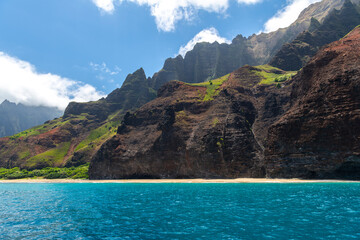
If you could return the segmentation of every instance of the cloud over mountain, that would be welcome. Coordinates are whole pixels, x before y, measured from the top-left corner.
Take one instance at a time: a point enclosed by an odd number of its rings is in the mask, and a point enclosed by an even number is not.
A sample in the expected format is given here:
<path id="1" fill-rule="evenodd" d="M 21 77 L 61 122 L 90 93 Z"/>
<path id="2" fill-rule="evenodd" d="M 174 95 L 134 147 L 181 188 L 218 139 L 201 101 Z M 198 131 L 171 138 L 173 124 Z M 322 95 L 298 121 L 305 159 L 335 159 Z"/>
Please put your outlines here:
<path id="1" fill-rule="evenodd" d="M 184 57 L 187 52 L 193 49 L 196 44 L 200 42 L 207 42 L 212 43 L 216 41 L 217 42 L 221 44 L 222 43 L 231 43 L 231 41 L 227 39 L 220 36 L 218 31 L 215 28 L 211 27 L 212 28 L 205 29 L 200 32 L 184 46 L 181 46 L 178 53 Z"/>
<path id="2" fill-rule="evenodd" d="M 26 104 L 27 105 L 56 107 L 63 110 L 67 105 L 71 101 L 83 102 L 88 101 L 97 100 L 103 96 L 103 94 L 90 85 L 68 79 L 54 74 L 48 73 L 45 74 L 37 72 L 36 68 L 28 62 L 20 60 L 14 57 L 10 56 L 3 52 L 0 52 L 0 102 L 7 99 L 13 102 Z"/>
<path id="3" fill-rule="evenodd" d="M 184 19 L 184 20 L 190 21 L 197 11 L 202 10 L 209 12 L 224 13 L 228 9 L 230 0 L 163 0 L 93 0 L 93 3 L 100 9 L 105 12 L 112 13 L 114 10 L 116 4 L 120 4 L 125 1 L 135 3 L 141 6 L 146 6 L 150 7 L 151 15 L 155 17 L 155 20 L 158 30 L 167 32 L 175 30 L 175 24 L 179 21 Z M 261 0 L 235 0 L 240 4 L 253 4 L 263 1 Z"/>
<path id="4" fill-rule="evenodd" d="M 303 10 L 311 4 L 322 1 L 320 0 L 290 0 L 288 5 L 278 11 L 275 16 L 274 16 L 267 21 L 264 26 L 264 32 L 268 33 L 269 32 L 276 31 L 277 29 L 287 27 L 293 23 L 298 17 L 302 11 Z"/>

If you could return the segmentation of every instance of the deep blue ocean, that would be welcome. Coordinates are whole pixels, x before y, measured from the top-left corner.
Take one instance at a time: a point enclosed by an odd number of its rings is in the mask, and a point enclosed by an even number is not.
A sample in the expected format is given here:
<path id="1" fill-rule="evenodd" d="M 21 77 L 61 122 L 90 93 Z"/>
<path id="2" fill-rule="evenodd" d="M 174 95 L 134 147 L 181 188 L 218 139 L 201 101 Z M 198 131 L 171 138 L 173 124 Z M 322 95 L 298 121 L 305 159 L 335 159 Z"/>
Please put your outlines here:
<path id="1" fill-rule="evenodd" d="M 360 183 L 338 183 L 246 184 L 197 184 L 163 183 L 159 184 L 111 183 L 99 184 L 93 183 L 39 184 L 9 184 L 0 184 L 0 239 L 360 239 Z"/>

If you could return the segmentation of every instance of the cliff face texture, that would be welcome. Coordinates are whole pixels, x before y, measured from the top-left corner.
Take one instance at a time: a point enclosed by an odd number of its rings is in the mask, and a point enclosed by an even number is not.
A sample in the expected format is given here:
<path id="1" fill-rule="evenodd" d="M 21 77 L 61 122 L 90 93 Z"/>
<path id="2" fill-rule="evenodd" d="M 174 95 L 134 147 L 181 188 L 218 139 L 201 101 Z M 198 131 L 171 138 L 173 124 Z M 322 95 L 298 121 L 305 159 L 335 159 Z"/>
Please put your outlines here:
<path id="1" fill-rule="evenodd" d="M 303 69 L 295 78 L 291 97 L 292 107 L 269 130 L 265 164 L 267 176 L 272 177 L 330 178 L 343 178 L 360 179 L 360 55 L 360 28 L 358 27 L 344 39 L 331 44 L 317 54 Z"/>
<path id="2" fill-rule="evenodd" d="M 180 55 L 175 58 L 171 58 L 167 59 L 162 70 L 155 74 L 152 79 L 152 86 L 154 89 L 158 89 L 167 82 L 174 80 L 191 83 L 196 83 L 205 81 L 211 79 L 215 79 L 229 73 L 246 64 L 253 65 L 258 65 L 262 62 L 254 58 L 253 54 L 250 49 L 249 40 L 241 36 L 237 36 L 232 42 L 231 44 L 207 43 L 198 43 L 194 48 L 186 54 L 184 58 Z"/>
<path id="3" fill-rule="evenodd" d="M 230 177 L 256 175 L 253 169 L 259 149 L 252 135 L 251 126 L 254 121 L 256 113 L 254 106 L 238 91 L 234 89 L 228 90 L 221 90 L 214 101 L 202 101 L 200 96 L 206 94 L 206 89 L 202 87 L 196 87 L 178 82 L 172 82 L 159 90 L 159 97 L 133 114 L 127 114 L 116 136 L 103 145 L 93 160 L 90 168 L 91 178 L 186 178 L 209 177 Z"/>
<path id="4" fill-rule="evenodd" d="M 167 84 L 158 91 L 158 98 L 145 105 L 132 114 L 127 113 L 115 136 L 103 144 L 92 160 L 89 171 L 90 178 L 95 179 L 128 178 L 231 178 L 239 177 L 330 178 L 345 178 L 356 179 L 360 177 L 360 28 L 356 28 L 345 38 L 328 46 L 322 50 L 294 77 L 280 84 L 277 76 L 274 85 L 269 84 L 268 74 L 278 74 L 283 77 L 290 74 L 267 66 L 252 67 L 246 66 L 220 79 L 200 84 L 187 84 L 174 81 Z"/>
<path id="5" fill-rule="evenodd" d="M 118 129 L 118 134 L 103 145 L 91 162 L 89 173 L 91 179 L 132 178 L 197 178 L 201 177 L 210 178 L 261 177 L 266 175 L 261 161 L 263 157 L 263 139 L 260 132 L 276 120 L 278 115 L 282 113 L 285 105 L 281 106 L 281 98 L 288 99 L 289 95 L 273 85 L 266 86 L 258 84 L 264 79 L 258 74 L 266 72 L 253 67 L 246 66 L 223 78 L 210 82 L 191 85 L 175 81 L 168 83 L 158 91 L 158 98 L 142 107 L 132 114 L 126 114 L 123 123 Z M 265 70 L 279 76 L 287 74 L 278 69 Z"/>
<path id="6" fill-rule="evenodd" d="M 313 17 L 309 30 L 302 33 L 292 42 L 284 44 L 279 51 L 269 63 L 271 65 L 288 71 L 301 69 L 317 52 L 321 47 L 339 39 L 344 36 L 355 27 L 360 24 L 360 12 L 350 0 L 346 0 L 344 4 L 340 10 L 333 9 L 331 13 L 327 15 L 322 24 L 320 23 Z"/>
<path id="7" fill-rule="evenodd" d="M 124 112 L 137 108 L 150 101 L 156 97 L 156 92 L 149 85 L 149 81 L 146 77 L 144 70 L 141 67 L 140 69 L 131 74 L 128 75 L 123 84 L 121 88 L 116 89 L 110 93 L 107 97 L 98 101 L 85 103 L 71 102 L 65 110 L 64 116 L 65 118 L 72 115 L 89 114 L 95 116 L 99 121 L 103 121 L 111 114 L 115 112 L 120 110 Z"/>
<path id="8" fill-rule="evenodd" d="M 308 30 L 311 23 L 311 19 L 317 19 L 318 22 L 323 23 L 324 19 L 336 9 L 340 9 L 347 0 L 323 0 L 323 1 L 312 4 L 302 12 L 296 21 L 288 27 L 284 28 L 268 33 L 255 34 L 247 38 L 240 35 L 233 39 L 231 44 L 205 43 L 199 43 L 183 57 L 179 55 L 178 57 L 167 59 L 163 67 L 159 72 L 155 73 L 151 80 L 151 88 L 158 89 L 165 83 L 174 80 L 191 83 L 196 83 L 218 78 L 235 70 L 245 65 L 259 65 L 268 63 L 277 53 L 285 43 L 290 43 L 302 32 Z M 329 32 L 336 36 L 324 43 L 320 44 L 322 46 L 333 41 L 338 40 L 337 36 L 342 37 L 357 25 L 346 24 L 341 28 L 336 28 L 326 33 L 327 37 Z M 293 50 L 294 46 L 283 49 L 282 55 L 277 57 L 273 65 L 285 70 L 298 70 L 302 67 L 282 68 L 288 61 L 277 63 L 276 61 L 281 61 L 282 57 L 288 55 L 294 58 Z M 309 54 L 306 48 L 306 55 L 313 56 L 319 48 L 311 49 L 311 54 Z M 295 54 L 304 51 L 295 46 L 296 50 Z M 346 15 L 347 20 L 351 19 L 355 15 Z M 359 4 L 359 0 L 351 0 L 355 4 Z M 305 44 L 307 48 L 310 46 Z M 306 61 L 310 60 L 307 57 Z M 330 28 L 335 25 L 331 25 Z"/>

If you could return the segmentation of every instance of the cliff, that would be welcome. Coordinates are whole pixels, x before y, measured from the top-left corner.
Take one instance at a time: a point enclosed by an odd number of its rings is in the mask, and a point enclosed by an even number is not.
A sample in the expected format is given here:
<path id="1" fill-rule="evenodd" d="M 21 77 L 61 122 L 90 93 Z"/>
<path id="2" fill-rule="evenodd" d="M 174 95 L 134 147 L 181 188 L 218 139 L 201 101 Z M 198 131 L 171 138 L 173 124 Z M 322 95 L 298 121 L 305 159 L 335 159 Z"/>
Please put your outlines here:
<path id="1" fill-rule="evenodd" d="M 159 89 L 157 98 L 133 113 L 126 114 L 116 136 L 106 142 L 92 159 L 89 171 L 91 179 L 123 178 L 213 178 L 260 177 L 265 174 L 260 165 L 260 161 L 262 153 L 262 143 L 255 137 L 253 128 L 256 119 L 261 118 L 263 122 L 256 124 L 259 130 L 275 120 L 278 114 L 282 113 L 281 100 L 278 104 L 276 99 L 288 98 L 276 84 L 277 79 L 290 79 L 292 74 L 269 66 L 261 66 L 255 67 L 245 66 L 230 74 L 218 79 L 198 84 L 188 84 L 176 81 L 172 81 Z"/>
<path id="2" fill-rule="evenodd" d="M 296 75 L 267 65 L 254 67 L 246 66 L 219 79 L 199 84 L 188 84 L 175 81 L 168 83 L 158 91 L 158 97 L 131 114 L 127 113 L 115 136 L 102 145 L 91 161 L 89 175 L 91 179 L 136 178 L 227 178 L 244 177 L 309 178 L 343 178 L 356 179 L 360 178 L 360 99 L 359 95 L 360 85 L 360 28 L 358 27 L 341 40 L 334 43 L 322 50 Z"/>
<path id="3" fill-rule="evenodd" d="M 344 36 L 355 27 L 360 24 L 360 13 L 350 0 L 346 0 L 343 6 L 339 11 L 335 9 L 324 19 L 323 23 L 318 23 L 320 22 L 313 17 L 310 25 L 309 30 L 302 33 L 294 40 L 290 43 L 284 44 L 279 51 L 269 63 L 271 65 L 285 70 L 292 71 L 301 69 L 317 52 L 321 47 L 334 41 L 338 40 Z"/>
<path id="4" fill-rule="evenodd" d="M 339 10 L 347 0 L 323 0 L 323 1 L 315 3 L 304 9 L 296 21 L 288 27 L 280 29 L 275 32 L 255 34 L 247 38 L 239 35 L 232 40 L 231 44 L 207 43 L 199 43 L 183 57 L 179 55 L 175 58 L 170 58 L 166 60 L 164 66 L 159 72 L 155 73 L 151 80 L 151 88 L 158 89 L 165 83 L 174 80 L 191 83 L 196 83 L 218 78 L 235 70 L 245 65 L 258 65 L 267 64 L 278 52 L 284 44 L 290 43 L 304 31 L 308 30 L 313 19 L 317 19 L 318 23 L 323 23 L 328 16 Z M 330 38 L 314 46 L 314 50 L 311 49 L 311 54 L 305 53 L 311 57 L 304 60 L 308 61 L 317 51 L 318 47 L 336 40 L 342 37 L 360 23 L 354 25 L 353 22 L 357 22 L 353 13 L 344 11 L 341 17 L 345 17 L 341 26 L 336 25 L 334 29 L 325 33 L 325 36 Z M 287 70 L 299 70 L 298 63 L 295 67 L 289 68 L 283 64 L 274 64 L 274 66 Z M 285 56 L 289 50 L 283 50 L 282 56 L 276 57 L 283 60 Z M 359 4 L 360 0 L 351 0 L 355 4 Z M 322 34 L 323 29 L 320 29 L 317 33 Z M 335 24 L 330 25 L 324 24 L 330 28 Z M 339 22 L 339 16 L 334 20 Z M 327 36 L 330 31 L 331 37 Z M 291 46 L 290 51 L 293 50 Z"/>
<path id="5" fill-rule="evenodd" d="M 318 128 L 326 124 L 317 119 L 315 107 L 324 108 L 322 115 L 331 114 L 327 109 L 328 105 L 318 100 L 312 105 L 298 100 L 310 94 L 315 96 L 310 101 L 315 101 L 317 94 L 325 99 L 344 97 L 347 101 L 338 108 L 336 114 L 341 114 L 357 103 L 345 91 L 357 91 L 357 85 L 347 85 L 345 81 L 340 87 L 326 80 L 338 75 L 345 79 L 351 78 L 357 63 L 352 54 L 344 50 L 344 56 L 339 62 L 340 68 L 316 57 L 315 66 L 306 65 L 300 74 L 294 77 L 295 72 L 289 72 L 267 65 L 261 65 L 253 67 L 247 65 L 217 79 L 199 83 L 192 83 L 203 78 L 210 79 L 214 78 L 229 66 L 236 68 L 237 60 L 233 62 L 236 50 L 231 48 L 237 44 L 243 48 L 238 60 L 243 56 L 248 56 L 248 62 L 255 56 L 262 58 L 264 51 L 268 54 L 273 47 L 263 50 L 266 45 L 259 45 L 248 55 L 249 39 L 269 39 L 261 42 L 274 46 L 280 43 L 276 41 L 280 35 L 288 38 L 311 21 L 311 16 L 318 16 L 319 22 L 313 19 L 309 31 L 314 31 L 322 26 L 328 14 L 338 3 L 339 7 L 344 1 L 325 1 L 312 5 L 303 12 L 294 26 L 271 33 L 255 35 L 247 39 L 240 36 L 233 40 L 233 44 L 199 44 L 186 56 L 166 61 L 164 69 L 159 72 L 165 78 L 146 78 L 144 71 L 140 69 L 127 77 L 122 87 L 113 91 L 108 97 L 95 102 L 83 103 L 70 103 L 63 117 L 48 122 L 10 137 L 0 139 L 0 167 L 19 167 L 29 169 L 36 169 L 52 166 L 76 166 L 91 161 L 90 172 L 91 178 L 142 178 L 230 177 L 256 177 L 260 176 L 311 177 L 339 176 L 332 173 L 344 165 L 341 171 L 349 173 L 354 179 L 357 173 L 351 173 L 349 169 L 356 169 L 357 150 L 348 145 L 344 145 L 341 149 L 350 149 L 346 156 L 356 160 L 352 162 L 340 158 L 343 150 L 327 149 L 328 153 L 338 156 L 339 162 L 333 163 L 331 157 L 327 163 L 332 168 L 325 171 L 316 161 L 316 157 L 325 155 L 316 148 L 310 152 L 302 152 L 303 146 L 296 150 L 291 147 L 296 143 L 305 144 L 307 135 L 292 135 L 297 123 L 292 123 L 292 114 L 296 112 L 296 103 L 306 109 L 296 116 L 302 120 L 308 119 L 305 130 Z M 310 155 L 315 158 L 311 175 L 305 169 L 308 165 L 301 165 Z M 356 42 L 356 30 L 341 41 L 344 46 Z M 313 141 L 315 146 L 322 141 L 326 142 L 321 134 Z M 345 137 L 334 135 L 333 137 L 344 141 L 349 136 L 344 133 Z M 215 69 L 224 69 L 214 72 L 212 62 L 219 59 Z M 342 129 L 357 134 L 356 129 L 347 129 L 345 124 Z M 280 136 L 291 134 L 283 142 L 279 141 Z M 313 84 L 309 79 L 318 81 L 320 88 Z M 308 112 L 314 113 L 314 120 L 307 116 Z M 176 81 L 167 82 L 179 78 L 189 83 Z M 337 95 L 335 88 L 340 90 L 341 97 Z M 295 157 L 299 157 L 299 162 L 292 162 Z M 158 97 L 154 100 L 156 94 L 154 89 L 158 89 Z M 343 56 L 340 49 L 336 56 Z M 282 123 L 291 129 L 282 128 Z M 332 137 L 331 132 L 325 137 Z M 310 72 L 318 74 L 314 77 Z M 327 50 L 322 49 L 319 54 Z M 310 93 L 314 89 L 318 92 Z M 211 46 L 216 46 L 215 51 Z M 334 119 L 339 116 L 334 114 Z"/>
<path id="6" fill-rule="evenodd" d="M 265 164 L 268 177 L 330 178 L 360 179 L 360 68 L 360 28 L 358 27 L 342 40 L 331 44 L 317 54 L 302 70 L 295 78 L 291 96 L 291 107 L 269 130 Z"/>

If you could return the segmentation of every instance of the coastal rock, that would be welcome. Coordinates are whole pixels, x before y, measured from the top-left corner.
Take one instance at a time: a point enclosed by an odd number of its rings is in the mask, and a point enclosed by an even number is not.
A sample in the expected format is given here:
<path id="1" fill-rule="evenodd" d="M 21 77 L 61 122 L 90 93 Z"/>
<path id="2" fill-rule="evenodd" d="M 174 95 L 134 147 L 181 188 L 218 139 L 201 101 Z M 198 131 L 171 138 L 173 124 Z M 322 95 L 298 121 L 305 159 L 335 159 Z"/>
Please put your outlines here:
<path id="1" fill-rule="evenodd" d="M 219 93 L 213 101 L 202 101 L 203 96 L 206 92 L 206 87 L 196 87 L 180 82 L 171 82 L 159 90 L 159 97 L 141 108 L 133 114 L 128 114 L 119 130 L 117 135 L 103 145 L 92 160 L 89 171 L 91 179 L 136 178 L 197 178 L 201 177 L 208 178 L 232 178 L 242 176 L 257 176 L 259 172 L 255 171 L 255 160 L 260 148 L 255 141 L 251 128 L 256 115 L 255 108 L 247 96 L 234 88 L 219 89 Z"/>
<path id="2" fill-rule="evenodd" d="M 170 82 L 158 90 L 158 97 L 133 113 L 127 113 L 115 136 L 104 144 L 91 161 L 89 175 L 91 179 L 157 178 L 226 178 L 249 177 L 265 177 L 265 171 L 262 165 L 264 138 L 262 134 L 286 110 L 286 106 L 283 102 L 289 99 L 289 92 L 274 85 L 260 85 L 262 79 L 259 75 L 259 68 L 245 66 L 230 74 L 217 90 L 211 91 L 213 82 L 198 84 L 188 84 L 176 81 Z M 278 69 L 269 69 L 268 75 L 272 71 L 282 75 L 286 73 Z"/>
<path id="3" fill-rule="evenodd" d="M 226 178 L 249 177 L 290 178 L 325 178 L 360 179 L 360 173 L 360 35 L 360 26 L 341 40 L 329 45 L 318 53 L 298 74 L 287 81 L 275 84 L 262 84 L 267 78 L 260 77 L 275 74 L 289 74 L 267 66 L 245 66 L 230 74 L 211 97 L 207 97 L 212 82 L 192 85 L 175 81 L 167 84 L 159 89 L 157 98 L 133 113 L 127 113 L 115 136 L 102 146 L 91 161 L 89 175 L 91 179 L 158 178 Z"/>
<path id="4" fill-rule="evenodd" d="M 265 162 L 267 177 L 300 178 L 327 178 L 360 179 L 360 53 L 360 27 L 358 27 L 345 38 L 329 45 L 318 53 L 301 71 L 295 78 L 291 98 L 291 107 L 269 130 Z"/>

